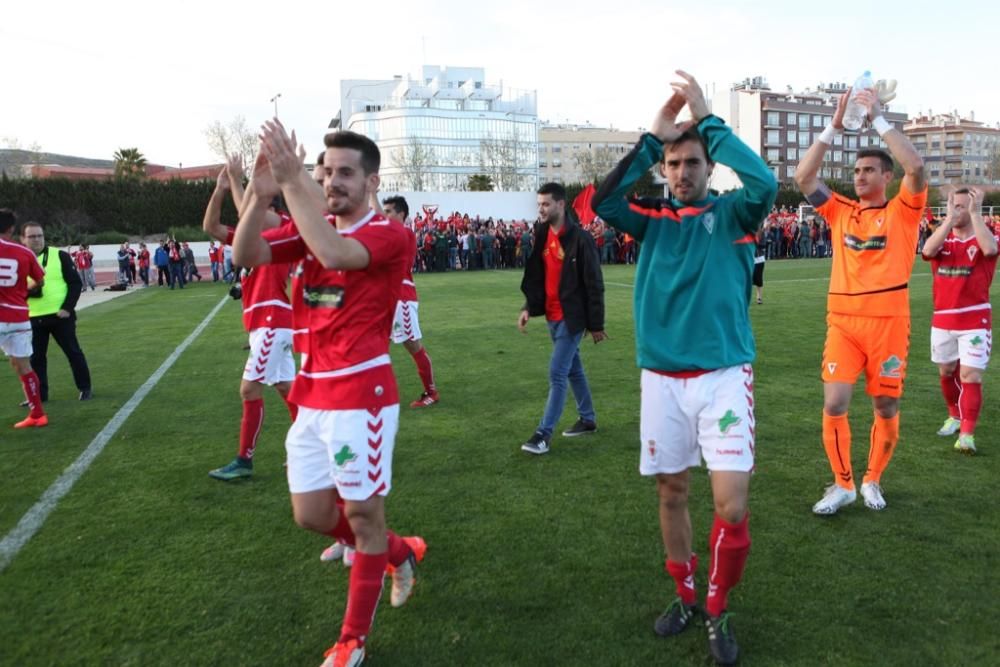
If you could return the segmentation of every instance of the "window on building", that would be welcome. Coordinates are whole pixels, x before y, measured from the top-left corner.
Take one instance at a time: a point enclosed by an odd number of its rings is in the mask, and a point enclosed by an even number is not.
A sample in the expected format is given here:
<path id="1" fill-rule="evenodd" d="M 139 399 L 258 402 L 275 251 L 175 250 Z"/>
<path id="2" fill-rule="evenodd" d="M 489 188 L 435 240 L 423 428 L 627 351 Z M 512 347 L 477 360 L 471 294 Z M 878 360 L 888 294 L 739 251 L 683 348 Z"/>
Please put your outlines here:
<path id="1" fill-rule="evenodd" d="M 858 137 L 853 135 L 846 136 L 846 148 L 856 148 L 857 146 Z"/>
<path id="2" fill-rule="evenodd" d="M 794 127 L 797 122 L 797 114 L 793 112 L 787 112 L 787 125 Z"/>
<path id="3" fill-rule="evenodd" d="M 776 161 L 780 159 L 780 149 L 776 148 L 768 148 L 766 151 L 766 159 L 769 161 Z"/>
<path id="4" fill-rule="evenodd" d="M 822 177 L 825 178 L 832 178 L 832 173 L 831 168 L 825 166 L 822 170 Z"/>
<path id="5" fill-rule="evenodd" d="M 821 115 L 812 115 L 812 126 L 821 128 L 825 126 L 825 117 Z"/>
<path id="6" fill-rule="evenodd" d="M 770 145 L 775 144 L 780 144 L 780 130 L 767 130 L 766 137 L 766 144 Z"/>
<path id="7" fill-rule="evenodd" d="M 553 160 L 552 165 L 555 168 L 560 168 L 562 165 L 562 161 L 560 160 Z"/>
<path id="8" fill-rule="evenodd" d="M 840 134 L 838 134 L 834 136 L 833 146 L 842 146 L 843 144 L 844 136 Z"/>
<path id="9" fill-rule="evenodd" d="M 795 175 L 797 169 L 796 165 L 790 164 L 786 166 L 786 173 L 788 178 L 793 178 Z"/>
<path id="10" fill-rule="evenodd" d="M 552 152 L 555 153 L 561 153 L 562 149 L 563 148 L 559 145 L 557 144 L 552 147 Z"/>
<path id="11" fill-rule="evenodd" d="M 794 144 L 797 140 L 797 130 L 788 130 L 786 133 L 786 138 L 787 142 Z"/>
<path id="12" fill-rule="evenodd" d="M 810 145 L 810 134 L 807 132 L 800 132 L 798 138 L 798 146 L 801 148 L 808 148 Z"/>
<path id="13" fill-rule="evenodd" d="M 839 150 L 834 150 L 832 154 L 832 158 L 835 163 L 840 163 L 843 159 L 843 152 Z"/>
<path id="14" fill-rule="evenodd" d="M 776 126 L 780 124 L 779 113 L 775 111 L 768 111 L 766 117 L 766 124 L 770 126 Z"/>
<path id="15" fill-rule="evenodd" d="M 788 160 L 793 161 L 798 160 L 798 152 L 799 154 L 798 148 L 793 147 L 789 147 L 786 152 Z"/>
<path id="16" fill-rule="evenodd" d="M 538 164 L 539 167 L 542 168 L 546 168 L 547 166 L 547 161 L 543 160 L 540 160 Z"/>
<path id="17" fill-rule="evenodd" d="M 798 128 L 802 130 L 809 130 L 809 114 L 800 114 L 798 117 Z"/>
<path id="18" fill-rule="evenodd" d="M 777 166 L 772 166 L 771 169 L 773 175 L 776 180 L 780 180 L 780 168 Z"/>

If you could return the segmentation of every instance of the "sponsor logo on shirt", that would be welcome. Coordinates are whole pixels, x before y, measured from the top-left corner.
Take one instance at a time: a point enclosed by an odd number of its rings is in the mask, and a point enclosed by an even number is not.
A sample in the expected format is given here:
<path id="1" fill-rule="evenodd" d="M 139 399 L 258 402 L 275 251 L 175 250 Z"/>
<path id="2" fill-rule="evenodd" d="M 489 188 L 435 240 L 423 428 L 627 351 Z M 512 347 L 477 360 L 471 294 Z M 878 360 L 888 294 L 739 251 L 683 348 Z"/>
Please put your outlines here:
<path id="1" fill-rule="evenodd" d="M 844 240 L 844 245 L 849 249 L 858 251 L 873 250 L 882 250 L 886 248 L 887 236 L 875 236 L 865 239 L 852 235 L 845 235 Z"/>
<path id="2" fill-rule="evenodd" d="M 955 277 L 964 278 L 970 276 L 972 273 L 972 267 L 968 266 L 938 266 L 937 275 L 943 277 Z"/>
<path id="3" fill-rule="evenodd" d="M 305 305 L 312 308 L 340 308 L 343 303 L 344 288 L 336 286 L 315 286 L 317 287 L 306 286 L 303 291 L 303 297 Z"/>

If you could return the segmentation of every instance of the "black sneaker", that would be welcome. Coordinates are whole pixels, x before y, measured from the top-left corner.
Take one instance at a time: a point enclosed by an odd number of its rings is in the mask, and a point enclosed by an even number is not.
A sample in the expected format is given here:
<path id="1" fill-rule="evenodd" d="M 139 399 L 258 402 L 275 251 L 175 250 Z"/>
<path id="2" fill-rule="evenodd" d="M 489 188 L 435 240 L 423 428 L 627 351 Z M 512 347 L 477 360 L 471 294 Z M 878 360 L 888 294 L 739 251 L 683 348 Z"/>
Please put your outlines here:
<path id="1" fill-rule="evenodd" d="M 688 605 L 684 604 L 680 597 L 677 597 L 660 617 L 657 618 L 654 625 L 654 632 L 661 637 L 668 637 L 678 634 L 688 627 L 697 609 L 695 604 Z"/>
<path id="2" fill-rule="evenodd" d="M 739 656 L 739 648 L 734 636 L 733 630 L 730 624 L 731 616 L 728 611 L 723 611 L 720 616 L 714 617 L 707 613 L 704 614 L 704 620 L 708 635 L 710 653 L 718 665 L 735 665 Z"/>
<path id="3" fill-rule="evenodd" d="M 85 389 L 79 392 L 79 401 L 84 401 L 92 399 L 92 389 Z"/>
<path id="4" fill-rule="evenodd" d="M 562 432 L 562 436 L 571 437 L 595 433 L 597 430 L 597 426 L 595 422 L 585 421 L 582 419 L 578 419 L 570 428 Z"/>
<path id="5" fill-rule="evenodd" d="M 536 431 L 521 447 L 522 450 L 533 454 L 540 455 L 547 453 L 549 450 L 549 446 L 548 439 L 540 432 Z"/>

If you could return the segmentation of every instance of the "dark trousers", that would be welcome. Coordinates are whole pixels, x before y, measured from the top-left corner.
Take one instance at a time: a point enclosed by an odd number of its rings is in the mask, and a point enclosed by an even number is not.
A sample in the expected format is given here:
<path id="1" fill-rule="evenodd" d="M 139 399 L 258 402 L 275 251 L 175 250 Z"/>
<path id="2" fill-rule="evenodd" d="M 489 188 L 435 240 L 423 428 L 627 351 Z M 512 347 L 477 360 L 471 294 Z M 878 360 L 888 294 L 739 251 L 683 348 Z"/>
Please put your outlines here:
<path id="1" fill-rule="evenodd" d="M 68 318 L 60 318 L 54 315 L 31 318 L 33 352 L 31 358 L 31 366 L 39 378 L 40 392 L 42 400 L 48 400 L 47 362 L 47 353 L 50 336 L 53 337 L 66 356 L 69 362 L 77 389 L 82 391 L 91 389 L 91 378 L 86 359 L 77 339 L 75 325 L 76 320 L 75 315 Z"/>
<path id="2" fill-rule="evenodd" d="M 182 290 L 185 284 L 184 269 L 184 262 L 170 262 L 170 289 L 173 289 L 179 286 Z"/>
<path id="3" fill-rule="evenodd" d="M 171 283 L 171 279 L 168 266 L 161 266 L 157 265 L 157 277 L 159 286 L 163 286 L 165 283 L 169 286 Z"/>

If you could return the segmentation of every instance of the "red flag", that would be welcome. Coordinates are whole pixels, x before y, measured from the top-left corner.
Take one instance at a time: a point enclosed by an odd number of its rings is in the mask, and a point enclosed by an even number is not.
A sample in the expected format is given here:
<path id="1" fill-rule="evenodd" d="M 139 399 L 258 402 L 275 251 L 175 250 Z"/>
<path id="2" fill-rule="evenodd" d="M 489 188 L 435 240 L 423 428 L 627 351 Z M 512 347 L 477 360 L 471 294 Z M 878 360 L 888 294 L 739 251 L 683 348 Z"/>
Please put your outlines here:
<path id="1" fill-rule="evenodd" d="M 591 207 L 591 203 L 596 190 L 594 184 L 588 184 L 578 195 L 572 203 L 572 207 L 580 221 L 581 225 L 586 226 L 591 224 L 597 216 Z"/>

